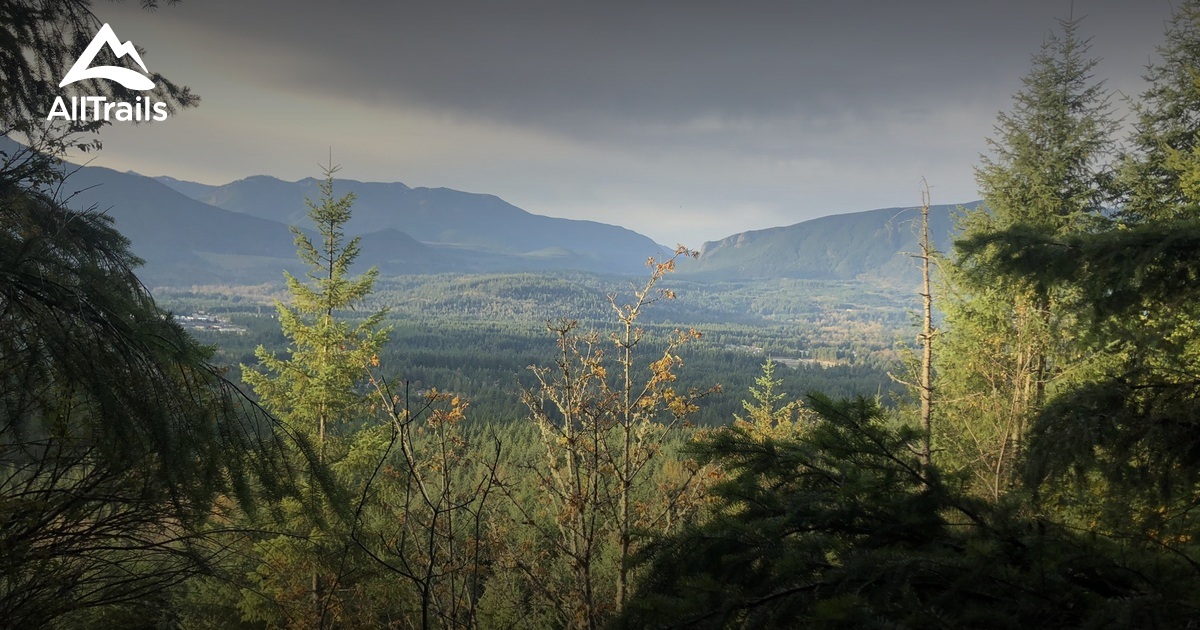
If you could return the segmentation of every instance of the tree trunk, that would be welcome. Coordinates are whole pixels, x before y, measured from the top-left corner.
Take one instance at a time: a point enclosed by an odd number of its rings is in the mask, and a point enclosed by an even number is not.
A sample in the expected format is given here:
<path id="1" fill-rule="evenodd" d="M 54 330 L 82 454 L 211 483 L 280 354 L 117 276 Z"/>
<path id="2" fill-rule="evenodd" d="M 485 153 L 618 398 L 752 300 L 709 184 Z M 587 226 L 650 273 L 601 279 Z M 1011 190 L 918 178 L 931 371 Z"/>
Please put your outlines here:
<path id="1" fill-rule="evenodd" d="M 920 458 L 923 464 L 927 466 L 932 463 L 932 428 L 933 408 L 932 351 L 934 331 L 932 317 L 931 262 L 932 249 L 929 233 L 929 217 L 930 197 L 927 183 L 923 181 L 922 198 L 922 222 L 921 251 L 923 282 L 921 295 L 924 309 L 921 339 L 923 348 L 921 370 L 919 383 L 921 410 L 921 424 L 924 434 Z"/>

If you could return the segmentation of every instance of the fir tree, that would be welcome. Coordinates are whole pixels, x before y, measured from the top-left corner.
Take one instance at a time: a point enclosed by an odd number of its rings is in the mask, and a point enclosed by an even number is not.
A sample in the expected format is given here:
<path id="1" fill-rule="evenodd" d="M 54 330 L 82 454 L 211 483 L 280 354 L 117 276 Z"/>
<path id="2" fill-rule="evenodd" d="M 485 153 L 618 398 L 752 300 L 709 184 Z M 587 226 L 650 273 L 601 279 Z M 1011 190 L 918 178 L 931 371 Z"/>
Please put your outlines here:
<path id="1" fill-rule="evenodd" d="M 323 168 L 325 179 L 320 185 L 321 197 L 315 202 L 306 198 L 310 218 L 317 227 L 321 240 L 315 244 L 303 230 L 293 227 L 299 258 L 310 266 L 306 283 L 285 271 L 291 304 L 276 304 L 282 330 L 288 341 L 290 358 L 278 358 L 261 345 L 255 352 L 266 372 L 244 368 L 244 378 L 267 407 L 298 429 L 313 435 L 323 462 L 327 453 L 327 439 L 335 437 L 337 427 L 361 414 L 366 395 L 357 388 L 364 380 L 365 371 L 386 339 L 386 331 L 379 328 L 386 311 L 372 313 L 354 326 L 339 315 L 361 305 L 371 292 L 379 272 L 374 267 L 355 279 L 349 276 L 350 269 L 358 255 L 360 238 L 346 239 L 343 227 L 350 218 L 354 195 L 350 193 L 340 198 L 333 197 L 334 175 L 339 169 L 332 165 Z"/>
<path id="2" fill-rule="evenodd" d="M 344 226 L 350 218 L 354 194 L 334 197 L 334 175 L 339 169 L 331 164 L 325 168 L 318 201 L 305 199 L 321 239 L 315 243 L 303 230 L 293 227 L 299 258 L 310 265 L 307 283 L 285 272 L 292 304 L 276 303 L 281 327 L 288 341 L 290 357 L 279 358 L 260 345 L 256 352 L 265 372 L 243 366 L 244 378 L 265 405 L 289 426 L 315 443 L 317 464 L 309 481 L 309 506 L 292 505 L 285 524 L 295 532 L 258 542 L 257 550 L 264 561 L 250 578 L 275 601 L 264 601 L 260 595 L 249 595 L 243 606 L 247 619 L 277 622 L 281 607 L 292 618 L 317 627 L 353 623 L 359 611 L 343 583 L 351 565 L 352 540 L 342 527 L 348 517 L 348 495 L 322 473 L 346 455 L 345 427 L 366 417 L 368 393 L 365 388 L 369 368 L 375 361 L 388 332 L 380 327 L 385 311 L 376 311 L 352 326 L 343 314 L 362 305 L 371 292 L 378 271 L 373 268 L 355 279 L 349 272 L 359 252 L 359 238 L 345 239 Z M 299 584 L 308 580 L 308 589 Z"/>
<path id="3" fill-rule="evenodd" d="M 0 134 L 29 146 L 0 150 L 0 524 L 0 624 L 11 627 L 99 625 L 135 610 L 142 625 L 160 621 L 171 589 L 185 580 L 214 571 L 225 553 L 212 530 L 226 521 L 231 504 L 246 510 L 295 495 L 293 462 L 287 457 L 286 434 L 207 362 L 212 352 L 198 345 L 157 305 L 135 274 L 140 261 L 103 213 L 70 209 L 56 191 L 69 189 L 70 181 L 57 159 L 69 146 L 98 148 L 98 142 L 77 132 L 98 130 L 102 125 L 47 123 L 44 109 L 60 78 L 52 74 L 79 54 L 100 24 L 84 0 L 48 3 L 16 0 L 0 6 Z M 155 96 L 176 108 L 193 105 L 196 98 L 158 75 Z M 110 81 L 90 80 L 71 88 L 119 98 L 133 95 Z"/>
<path id="4" fill-rule="evenodd" d="M 1124 199 L 1120 214 L 1122 220 L 1129 223 L 1176 218 L 1197 218 L 1200 214 L 1198 202 L 1196 172 L 1188 163 L 1195 161 L 1200 150 L 1197 135 L 1200 131 L 1200 1 L 1186 0 L 1175 12 L 1166 30 L 1164 43 L 1158 48 L 1160 59 L 1149 65 L 1144 79 L 1150 84 L 1133 107 L 1136 118 L 1129 150 L 1122 156 L 1119 183 Z"/>
<path id="5" fill-rule="evenodd" d="M 784 381 L 775 377 L 775 362 L 769 358 L 763 365 L 762 374 L 754 380 L 757 387 L 752 386 L 748 389 L 754 402 L 743 400 L 742 405 L 746 413 L 745 417 L 734 415 L 734 426 L 745 429 L 748 433 L 761 439 L 790 437 L 803 428 L 804 417 L 801 403 L 797 400 L 788 401 L 788 394 L 777 390 Z"/>
<path id="6" fill-rule="evenodd" d="M 1048 389 L 1077 358 L 1071 356 L 1067 309 L 1062 304 L 1069 296 L 1032 285 L 997 271 L 994 251 L 976 250 L 970 258 L 961 255 L 949 269 L 944 308 L 949 330 L 939 364 L 947 416 L 956 420 L 939 428 L 947 432 L 951 463 L 974 471 L 979 482 L 996 496 L 1012 482 L 1013 463 L 1018 459 L 1029 418 L 1045 404 Z M 1108 174 L 1104 164 L 1113 128 L 1103 84 L 1091 78 L 1096 61 L 1088 58 L 1088 42 L 1076 36 L 1077 22 L 1061 22 L 1061 34 L 1052 34 L 1033 59 L 1033 67 L 1014 99 L 1012 111 L 999 114 L 990 151 L 976 171 L 985 206 L 963 216 L 963 240 L 1017 226 L 1052 236 L 1082 232 L 1103 224 Z"/>
<path id="7" fill-rule="evenodd" d="M 1051 236 L 1023 225 L 962 241 L 966 254 L 990 256 L 999 274 L 1074 297 L 1067 305 L 1076 320 L 1079 344 L 1090 356 L 1101 357 L 1058 393 L 1030 429 L 1026 482 L 1079 526 L 1147 541 L 1195 557 L 1186 544 L 1195 531 L 1190 515 L 1200 476 L 1196 460 L 1197 386 L 1200 381 L 1200 295 L 1195 291 L 1200 214 L 1200 161 L 1195 137 L 1200 124 L 1200 3 L 1187 2 L 1168 26 L 1161 60 L 1151 65 L 1147 78 L 1152 82 L 1136 107 L 1138 118 L 1118 181 L 1126 204 L 1120 211 L 1118 224 L 1108 229 Z"/>

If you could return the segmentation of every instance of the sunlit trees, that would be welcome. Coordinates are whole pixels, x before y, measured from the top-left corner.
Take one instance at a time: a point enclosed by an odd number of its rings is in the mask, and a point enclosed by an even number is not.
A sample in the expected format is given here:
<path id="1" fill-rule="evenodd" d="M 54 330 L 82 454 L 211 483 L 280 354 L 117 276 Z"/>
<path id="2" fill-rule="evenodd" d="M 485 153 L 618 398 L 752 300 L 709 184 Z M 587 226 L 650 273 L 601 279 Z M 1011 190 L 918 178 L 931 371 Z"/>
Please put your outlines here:
<path id="1" fill-rule="evenodd" d="M 1145 78 L 1150 85 L 1133 104 L 1133 134 L 1119 164 L 1118 183 L 1122 194 L 1119 217 L 1123 223 L 1138 223 L 1147 221 L 1192 218 L 1199 214 L 1196 171 L 1192 166 L 1200 150 L 1197 135 L 1200 125 L 1200 86 L 1197 82 L 1197 72 L 1200 67 L 1200 3 L 1188 0 L 1180 3 L 1167 26 L 1164 41 L 1158 48 L 1159 58 L 1149 64 Z"/>
<path id="2" fill-rule="evenodd" d="M 762 374 L 755 379 L 755 386 L 750 387 L 749 392 L 754 402 L 743 399 L 742 403 L 746 416 L 734 416 L 733 426 L 743 429 L 750 435 L 765 439 L 769 437 L 778 439 L 793 436 L 804 427 L 808 415 L 799 400 L 789 400 L 789 394 L 777 390 L 784 381 L 775 377 L 776 362 L 768 358 L 762 368 Z"/>
<path id="3" fill-rule="evenodd" d="M 251 577 L 262 591 L 271 595 L 270 602 L 250 593 L 245 604 L 249 616 L 278 624 L 282 620 L 321 627 L 347 622 L 353 613 L 347 609 L 353 602 L 342 582 L 351 568 L 347 556 L 355 549 L 346 534 L 347 493 L 333 481 L 319 475 L 346 455 L 346 427 L 367 417 L 366 372 L 387 336 L 380 325 L 385 312 L 374 312 L 352 325 L 343 313 L 359 306 L 370 293 L 377 274 L 374 268 L 356 278 L 349 275 L 358 253 L 358 238 L 346 239 L 343 229 L 350 216 L 353 194 L 335 198 L 333 177 L 338 169 L 331 164 L 325 168 L 318 201 L 306 200 L 320 239 L 315 243 L 305 231 L 293 227 L 299 257 L 310 266 L 306 283 L 286 273 L 292 303 L 276 305 L 282 329 L 289 344 L 289 356 L 281 359 L 261 346 L 256 353 L 265 371 L 261 372 L 243 366 L 243 377 L 266 407 L 294 431 L 308 438 L 318 464 L 308 481 L 309 504 L 288 505 L 287 532 L 256 544 L 263 562 Z"/>
<path id="4" fill-rule="evenodd" d="M 1200 128 L 1200 90 L 1196 81 L 1200 60 L 1200 4 L 1188 1 L 1179 8 L 1167 31 L 1161 59 L 1149 66 L 1149 85 L 1135 109 L 1137 117 L 1132 142 L 1122 158 L 1118 185 L 1122 204 L 1112 227 L 1054 236 L 1021 226 L 964 241 L 964 255 L 990 256 L 1000 274 L 1074 298 L 1065 303 L 1078 323 L 1077 346 L 1092 356 L 1103 357 L 1050 400 L 1030 430 L 1026 481 L 1051 506 L 1082 526 L 1126 538 L 1133 544 L 1161 547 L 1189 558 L 1199 557 L 1190 543 L 1196 527 L 1192 513 L 1200 482 L 1196 440 L 1198 381 L 1200 377 L 1200 296 L 1196 291 L 1200 162 L 1195 141 Z"/>
<path id="5" fill-rule="evenodd" d="M 1070 315 L 1062 304 L 1070 296 L 995 270 L 995 255 L 984 249 L 947 270 L 944 308 L 948 330 L 938 366 L 946 424 L 938 429 L 948 431 L 946 464 L 972 470 L 980 487 L 999 497 L 1011 483 L 1030 419 L 1046 402 L 1048 389 L 1079 359 L 1072 345 Z M 1037 55 L 1010 112 L 999 114 L 990 150 L 976 173 L 985 205 L 963 217 L 963 239 L 1018 226 L 1054 237 L 1090 230 L 1103 223 L 1109 176 L 1106 164 L 1113 128 L 1103 84 L 1091 78 L 1095 61 L 1088 58 L 1088 43 L 1076 34 L 1078 22 L 1062 22 L 1061 33 L 1051 34 Z"/>
<path id="6" fill-rule="evenodd" d="M 648 306 L 661 299 L 673 299 L 673 293 L 656 285 L 673 268 L 677 257 L 692 253 L 681 247 L 671 259 L 661 262 L 650 259 L 651 277 L 634 291 L 630 303 L 621 303 L 615 295 L 608 298 L 617 320 L 616 331 L 605 337 L 599 333 L 581 333 L 575 320 L 561 320 L 547 325 L 557 340 L 559 356 L 554 367 L 534 367 L 537 384 L 524 398 L 540 435 L 542 454 L 522 468 L 537 486 L 533 497 L 508 483 L 502 487 L 514 506 L 517 523 L 534 533 L 530 549 L 548 562 L 533 562 L 528 558 L 512 558 L 513 569 L 529 577 L 531 590 L 545 598 L 564 624 L 574 627 L 596 627 L 625 604 L 631 580 L 630 559 L 637 546 L 634 536 L 638 530 L 662 530 L 676 515 L 693 475 L 685 475 L 669 488 L 654 487 L 652 474 L 664 444 L 696 409 L 696 400 L 704 392 L 676 390 L 675 371 L 682 363 L 678 348 L 700 337 L 695 330 L 680 330 L 658 344 L 653 360 L 646 363 L 638 349 L 646 340 L 638 321 Z M 604 351 L 611 343 L 612 355 Z"/>

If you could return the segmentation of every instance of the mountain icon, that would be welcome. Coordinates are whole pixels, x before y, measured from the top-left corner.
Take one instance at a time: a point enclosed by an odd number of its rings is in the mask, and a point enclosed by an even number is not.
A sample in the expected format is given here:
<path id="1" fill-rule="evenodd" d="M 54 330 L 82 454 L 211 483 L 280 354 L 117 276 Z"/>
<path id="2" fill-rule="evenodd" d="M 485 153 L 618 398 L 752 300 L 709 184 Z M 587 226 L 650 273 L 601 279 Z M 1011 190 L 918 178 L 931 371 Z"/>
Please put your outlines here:
<path id="1" fill-rule="evenodd" d="M 121 43 L 108 23 L 105 23 L 60 83 L 60 88 L 75 82 L 88 79 L 106 79 L 118 82 L 125 87 L 132 90 L 146 90 L 153 89 L 155 85 L 150 78 L 131 69 L 115 66 L 103 66 L 89 67 L 103 46 L 108 45 L 118 59 L 127 55 L 131 57 L 144 72 L 149 73 L 131 41 Z"/>

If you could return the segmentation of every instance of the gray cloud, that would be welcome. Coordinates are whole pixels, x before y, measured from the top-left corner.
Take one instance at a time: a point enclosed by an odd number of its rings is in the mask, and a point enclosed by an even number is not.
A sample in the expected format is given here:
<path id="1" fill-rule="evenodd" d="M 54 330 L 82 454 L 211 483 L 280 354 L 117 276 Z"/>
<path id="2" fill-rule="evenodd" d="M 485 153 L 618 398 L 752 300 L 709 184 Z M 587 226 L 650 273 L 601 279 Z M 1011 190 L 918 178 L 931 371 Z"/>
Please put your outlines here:
<path id="1" fill-rule="evenodd" d="M 1069 0 L 862 2 L 558 1 L 244 2 L 188 0 L 147 16 L 132 6 L 99 7 L 121 35 L 149 48 L 149 56 L 203 94 L 201 109 L 170 121 L 173 131 L 112 130 L 111 160 L 140 170 L 171 142 L 191 140 L 192 162 L 173 154 L 177 177 L 216 177 L 264 172 L 293 178 L 311 174 L 312 156 L 331 143 L 351 162 L 370 155 L 350 176 L 495 192 L 532 211 L 621 222 L 664 241 L 677 232 L 692 238 L 717 238 L 733 231 L 796 221 L 822 213 L 913 202 L 917 179 L 924 174 L 954 202 L 975 197 L 971 171 L 996 112 L 1005 108 L 1043 37 L 1072 9 Z M 1094 53 L 1106 58 L 1098 70 L 1126 93 L 1140 89 L 1137 75 L 1157 44 L 1170 9 L 1167 0 L 1077 0 L 1074 13 L 1087 15 L 1080 32 L 1095 35 Z M 274 104 L 271 116 L 240 122 L 236 103 Z M 628 215 L 596 209 L 607 202 L 641 209 Z M 223 135 L 244 146 L 205 146 Z M 312 146 L 302 164 L 294 156 Z"/>

